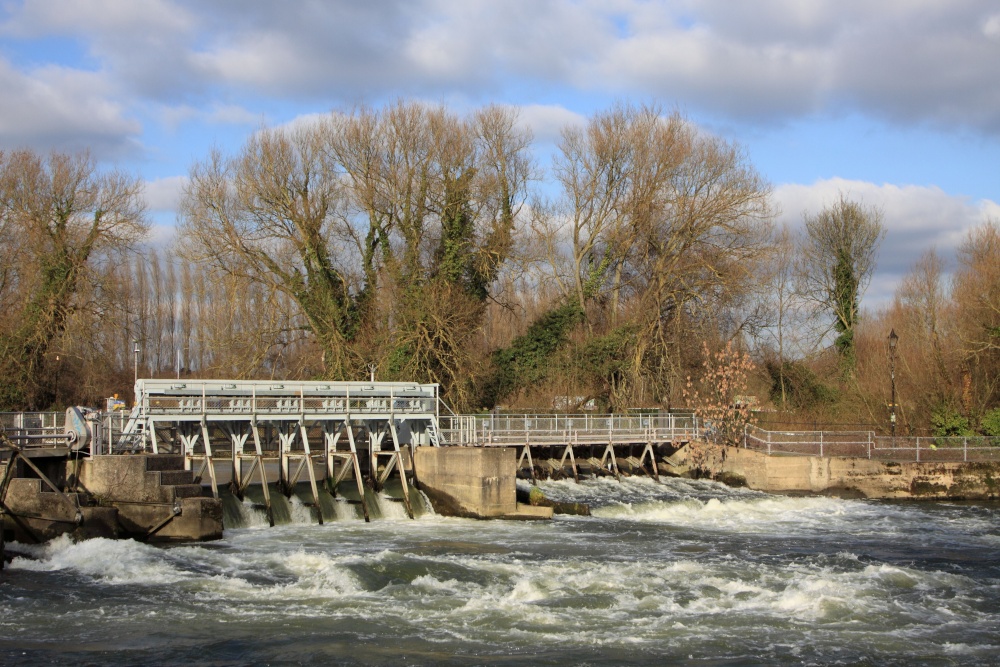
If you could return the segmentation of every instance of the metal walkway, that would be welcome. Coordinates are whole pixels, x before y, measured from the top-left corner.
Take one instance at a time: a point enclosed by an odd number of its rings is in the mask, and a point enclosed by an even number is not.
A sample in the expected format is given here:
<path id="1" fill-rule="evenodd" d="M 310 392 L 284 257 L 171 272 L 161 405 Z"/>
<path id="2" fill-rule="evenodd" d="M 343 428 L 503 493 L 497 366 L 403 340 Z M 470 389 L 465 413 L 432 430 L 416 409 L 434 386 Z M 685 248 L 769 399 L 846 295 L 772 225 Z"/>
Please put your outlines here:
<path id="1" fill-rule="evenodd" d="M 666 446 L 675 448 L 699 437 L 700 431 L 698 421 L 690 414 L 657 413 L 653 414 L 519 414 L 456 415 L 441 418 L 441 440 L 448 445 L 483 447 L 515 447 L 518 452 L 518 471 L 527 469 L 533 482 L 540 473 L 549 476 L 565 474 L 579 480 L 582 468 L 593 475 L 613 475 L 620 480 L 622 464 L 634 472 L 640 471 L 659 480 L 659 463 L 670 463 L 661 450 Z"/>

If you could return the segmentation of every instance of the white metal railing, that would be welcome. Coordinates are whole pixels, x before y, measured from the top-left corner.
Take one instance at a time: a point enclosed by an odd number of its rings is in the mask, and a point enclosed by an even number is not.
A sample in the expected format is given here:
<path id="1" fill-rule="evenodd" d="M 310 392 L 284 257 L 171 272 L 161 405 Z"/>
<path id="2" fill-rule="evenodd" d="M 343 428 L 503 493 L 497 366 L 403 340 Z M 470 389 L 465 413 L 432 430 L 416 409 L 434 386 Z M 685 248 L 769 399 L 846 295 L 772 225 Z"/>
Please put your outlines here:
<path id="1" fill-rule="evenodd" d="M 743 446 L 772 455 L 795 455 L 829 457 L 854 457 L 899 462 L 941 462 L 1000 461 L 1000 438 L 980 436 L 935 437 L 879 436 L 872 431 L 769 431 L 755 427 L 746 427 Z"/>
<path id="2" fill-rule="evenodd" d="M 136 382 L 136 394 L 141 415 L 247 415 L 322 414 L 337 415 L 349 413 L 433 414 L 437 412 L 438 384 L 426 384 L 377 382 L 339 382 L 201 381 L 175 381 L 142 379 Z"/>
<path id="3" fill-rule="evenodd" d="M 515 444 L 555 445 L 560 444 L 605 444 L 666 441 L 680 442 L 696 438 L 700 432 L 697 420 L 692 415 L 662 414 L 504 414 L 462 415 L 440 417 L 441 435 L 444 444 L 462 446 L 501 446 Z"/>
<path id="4" fill-rule="evenodd" d="M 623 444 L 643 442 L 683 442 L 710 436 L 712 430 L 691 414 L 493 414 L 459 415 L 451 414 L 440 416 L 437 434 L 442 444 L 464 446 L 591 444 Z M 1000 461 L 1000 438 L 983 436 L 929 437 L 881 436 L 872 431 L 771 431 L 749 425 L 744 431 L 742 446 L 772 455 L 869 458 L 873 460 L 931 462 Z M 196 415 L 205 410 L 234 414 L 290 413 L 334 411 L 377 412 L 436 411 L 437 398 L 397 396 L 393 387 L 388 387 L 388 397 L 348 397 L 333 397 L 287 396 L 212 397 L 200 390 L 193 396 L 156 398 L 180 401 Z M 32 413 L 0 413 L 0 424 L 13 443 L 30 448 L 66 447 L 65 412 L 36 412 Z M 99 436 L 89 449 L 95 454 L 134 450 L 135 444 L 123 437 L 129 415 L 127 411 L 104 412 Z M 372 384 L 355 383 L 364 388 Z"/>

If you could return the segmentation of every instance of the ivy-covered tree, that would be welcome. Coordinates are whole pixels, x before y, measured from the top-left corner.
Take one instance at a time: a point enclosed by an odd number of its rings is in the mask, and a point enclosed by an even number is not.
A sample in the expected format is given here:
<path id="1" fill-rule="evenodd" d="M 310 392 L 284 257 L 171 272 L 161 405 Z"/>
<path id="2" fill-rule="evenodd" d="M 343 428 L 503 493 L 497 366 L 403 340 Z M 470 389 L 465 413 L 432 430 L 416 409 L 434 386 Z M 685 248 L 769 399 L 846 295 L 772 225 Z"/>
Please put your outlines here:
<path id="1" fill-rule="evenodd" d="M 90 155 L 53 153 L 45 157 L 29 150 L 0 153 L 0 232 L 4 236 L 5 258 L 0 294 L 5 316 L 0 331 L 0 409 L 40 409 L 52 403 L 56 369 L 51 368 L 50 352 L 55 341 L 62 334 L 72 313 L 82 305 L 75 300 L 82 284 L 93 276 L 95 267 L 118 252 L 133 248 L 148 230 L 140 179 L 116 170 L 100 170 Z"/>
<path id="2" fill-rule="evenodd" d="M 857 363 L 855 335 L 860 317 L 860 300 L 870 281 L 875 269 L 879 246 L 885 235 L 881 210 L 850 200 L 842 193 L 836 202 L 816 214 L 805 216 L 805 235 L 800 252 L 800 293 L 830 318 L 831 329 L 836 332 L 834 343 L 840 361 L 841 371 L 847 376 L 853 375 Z"/>
<path id="3" fill-rule="evenodd" d="M 480 405 L 491 407 L 510 395 L 543 382 L 559 369 L 556 363 L 556 353 L 568 343 L 570 331 L 583 320 L 584 312 L 575 300 L 571 300 L 545 313 L 530 325 L 524 333 L 513 340 L 510 345 L 492 352 L 492 374 L 482 383 Z"/>

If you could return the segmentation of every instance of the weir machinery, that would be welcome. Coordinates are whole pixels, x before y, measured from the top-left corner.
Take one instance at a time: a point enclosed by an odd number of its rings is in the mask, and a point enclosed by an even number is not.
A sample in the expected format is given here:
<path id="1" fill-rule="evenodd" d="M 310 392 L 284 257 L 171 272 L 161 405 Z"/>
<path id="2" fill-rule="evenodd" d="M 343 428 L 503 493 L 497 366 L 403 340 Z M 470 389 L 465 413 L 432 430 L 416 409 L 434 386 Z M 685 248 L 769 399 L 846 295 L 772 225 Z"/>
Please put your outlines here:
<path id="1" fill-rule="evenodd" d="M 136 406 L 126 418 L 122 413 L 117 427 L 92 450 L 96 455 L 136 451 L 183 454 L 188 469 L 195 470 L 196 480 L 205 477 L 215 497 L 219 494 L 214 461 L 230 459 L 232 464 L 231 489 L 240 497 L 256 475 L 269 505 L 266 468 L 277 468 L 277 485 L 289 494 L 304 473 L 318 505 L 316 464 L 326 469 L 323 478 L 331 492 L 349 476 L 354 476 L 366 519 L 369 512 L 364 500 L 363 471 L 378 490 L 395 469 L 399 473 L 408 514 L 412 515 L 404 455 L 408 448 L 411 461 L 414 446 L 438 446 L 438 384 L 380 382 L 179 380 L 138 379 L 135 386 Z"/>

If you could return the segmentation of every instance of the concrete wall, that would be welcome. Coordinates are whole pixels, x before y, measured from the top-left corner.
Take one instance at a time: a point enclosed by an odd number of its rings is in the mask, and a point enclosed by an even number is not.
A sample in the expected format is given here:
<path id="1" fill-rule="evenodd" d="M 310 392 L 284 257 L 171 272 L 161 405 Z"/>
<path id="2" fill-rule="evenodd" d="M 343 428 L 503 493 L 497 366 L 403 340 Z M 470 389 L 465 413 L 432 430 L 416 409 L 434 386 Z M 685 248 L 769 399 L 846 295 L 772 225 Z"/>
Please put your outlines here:
<path id="1" fill-rule="evenodd" d="M 69 488 L 69 493 L 55 493 L 39 479 L 18 468 L 18 476 L 10 480 L 5 502 L 11 513 L 4 522 L 19 541 L 45 540 L 66 532 L 80 538 L 99 536 L 133 538 L 154 541 L 215 539 L 223 537 L 222 506 L 219 499 L 204 497 L 201 485 L 193 483 L 192 473 L 183 469 L 183 456 L 116 455 L 77 460 L 53 457 L 44 461 L 43 471 L 59 486 Z M 53 469 L 57 464 L 63 467 L 61 471 Z"/>
<path id="2" fill-rule="evenodd" d="M 17 541 L 29 543 L 53 538 L 64 533 L 69 533 L 76 539 L 99 537 L 113 538 L 118 536 L 117 509 L 110 507 L 81 506 L 78 494 L 59 494 L 52 491 L 38 478 L 12 478 L 9 483 L 4 501 L 11 514 L 5 517 L 6 527 Z"/>
<path id="3" fill-rule="evenodd" d="M 417 479 L 421 488 L 439 513 L 474 518 L 492 518 L 515 514 L 517 510 L 515 473 L 516 451 L 509 448 L 418 447 L 415 458 Z"/>
<path id="4" fill-rule="evenodd" d="M 907 463 L 885 462 L 860 458 L 829 458 L 806 456 L 770 456 L 753 450 L 694 442 L 679 450 L 671 459 L 690 468 L 695 474 L 735 484 L 742 483 L 755 490 L 778 493 L 817 493 L 850 497 L 878 498 L 971 499 L 994 499 L 1000 497 L 1000 463 Z"/>

